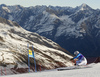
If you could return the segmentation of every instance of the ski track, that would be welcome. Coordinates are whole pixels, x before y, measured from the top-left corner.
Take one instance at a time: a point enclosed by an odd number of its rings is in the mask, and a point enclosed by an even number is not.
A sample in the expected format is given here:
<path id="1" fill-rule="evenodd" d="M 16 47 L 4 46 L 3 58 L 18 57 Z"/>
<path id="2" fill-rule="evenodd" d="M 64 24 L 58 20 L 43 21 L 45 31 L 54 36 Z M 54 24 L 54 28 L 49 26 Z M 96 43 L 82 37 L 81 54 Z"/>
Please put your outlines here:
<path id="1" fill-rule="evenodd" d="M 94 64 L 92 68 L 79 69 L 71 70 L 66 70 L 62 71 L 52 70 L 46 71 L 38 72 L 34 73 L 36 72 L 32 73 L 21 74 L 15 75 L 9 75 L 4 77 L 100 77 L 100 63 L 96 63 L 98 64 Z"/>

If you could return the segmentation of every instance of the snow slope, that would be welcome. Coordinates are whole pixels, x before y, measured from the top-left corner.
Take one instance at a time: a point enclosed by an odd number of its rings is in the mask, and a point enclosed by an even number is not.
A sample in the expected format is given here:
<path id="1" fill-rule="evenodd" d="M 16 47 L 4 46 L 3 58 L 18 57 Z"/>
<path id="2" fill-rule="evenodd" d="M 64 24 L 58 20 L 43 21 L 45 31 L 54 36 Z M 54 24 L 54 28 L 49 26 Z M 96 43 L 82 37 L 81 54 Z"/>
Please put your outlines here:
<path id="1" fill-rule="evenodd" d="M 100 77 L 100 63 L 93 65 L 93 67 L 92 68 L 80 69 L 73 70 L 59 71 L 54 70 L 50 71 L 48 71 L 33 73 L 21 74 L 17 75 L 13 75 L 5 76 L 6 77 Z"/>

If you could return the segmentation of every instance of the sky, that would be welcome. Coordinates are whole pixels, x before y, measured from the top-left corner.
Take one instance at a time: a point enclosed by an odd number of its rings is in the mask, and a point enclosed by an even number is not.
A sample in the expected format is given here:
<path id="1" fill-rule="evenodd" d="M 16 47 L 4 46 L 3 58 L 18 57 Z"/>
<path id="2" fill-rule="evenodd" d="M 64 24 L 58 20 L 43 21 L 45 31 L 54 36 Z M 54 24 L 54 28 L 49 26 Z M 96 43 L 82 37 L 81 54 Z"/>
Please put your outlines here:
<path id="1" fill-rule="evenodd" d="M 0 0 L 0 4 L 13 5 L 21 5 L 25 7 L 33 6 L 40 5 L 45 5 L 50 6 L 48 5 L 57 6 L 67 6 L 74 7 L 79 6 L 84 3 L 88 5 L 94 9 L 100 9 L 100 0 Z"/>

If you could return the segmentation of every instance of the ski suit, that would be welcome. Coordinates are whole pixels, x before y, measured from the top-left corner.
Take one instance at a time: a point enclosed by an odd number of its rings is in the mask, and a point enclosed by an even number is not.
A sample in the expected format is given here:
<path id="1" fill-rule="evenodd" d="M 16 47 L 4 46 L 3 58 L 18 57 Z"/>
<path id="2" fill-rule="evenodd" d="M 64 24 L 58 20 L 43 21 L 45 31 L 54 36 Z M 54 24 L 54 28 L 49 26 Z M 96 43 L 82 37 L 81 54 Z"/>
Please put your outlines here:
<path id="1" fill-rule="evenodd" d="M 76 65 L 81 66 L 82 65 L 86 65 L 87 63 L 87 61 L 85 57 L 80 53 L 75 57 L 72 59 L 76 59 L 77 57 L 78 61 L 76 61 Z"/>

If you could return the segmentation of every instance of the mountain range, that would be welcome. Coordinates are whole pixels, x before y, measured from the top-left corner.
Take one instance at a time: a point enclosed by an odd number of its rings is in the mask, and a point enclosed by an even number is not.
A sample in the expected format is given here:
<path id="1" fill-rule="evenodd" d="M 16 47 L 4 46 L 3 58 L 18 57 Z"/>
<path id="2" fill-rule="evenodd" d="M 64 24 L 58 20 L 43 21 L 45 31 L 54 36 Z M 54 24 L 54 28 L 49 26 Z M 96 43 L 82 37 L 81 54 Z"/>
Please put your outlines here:
<path id="1" fill-rule="evenodd" d="M 93 9 L 89 6 L 87 4 L 83 4 L 74 8 L 70 7 L 51 6 L 44 6 L 46 5 L 41 6 L 37 5 L 38 6 L 24 7 L 19 5 L 9 6 L 3 4 L 1 5 L 0 6 L 0 17 L 2 17 L 8 20 L 15 21 L 23 28 L 29 31 L 38 33 L 38 34 L 54 41 L 60 45 L 62 47 L 67 50 L 71 53 L 73 54 L 73 52 L 77 50 L 81 52 L 84 55 L 88 57 L 95 57 L 100 56 L 100 38 L 100 10 L 98 9 Z"/>

